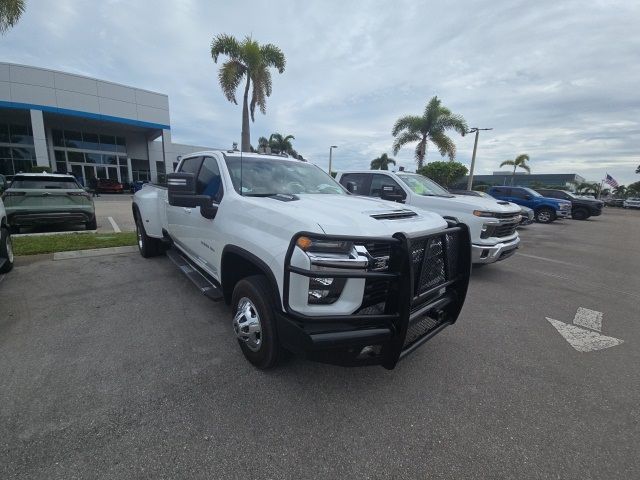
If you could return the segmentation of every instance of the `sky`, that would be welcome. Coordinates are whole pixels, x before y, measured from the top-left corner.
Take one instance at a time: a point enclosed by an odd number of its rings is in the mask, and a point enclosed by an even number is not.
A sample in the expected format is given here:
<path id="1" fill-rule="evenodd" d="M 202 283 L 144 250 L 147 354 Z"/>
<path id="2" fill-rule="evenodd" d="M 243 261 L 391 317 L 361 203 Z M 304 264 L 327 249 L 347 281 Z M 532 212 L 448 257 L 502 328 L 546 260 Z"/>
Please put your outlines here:
<path id="1" fill-rule="evenodd" d="M 215 34 L 224 33 L 279 45 L 288 60 L 284 74 L 273 73 L 273 93 L 267 101 L 267 115 L 257 114 L 251 126 L 252 143 L 274 132 L 295 135 L 294 148 L 308 159 L 326 169 L 330 144 L 339 146 L 334 152 L 334 169 L 368 168 L 371 160 L 383 153 L 392 154 L 392 125 L 401 115 L 420 115 L 429 99 L 436 94 L 449 109 L 464 116 L 470 127 L 494 128 L 480 135 L 476 164 L 476 174 L 498 171 L 500 162 L 527 152 L 532 173 L 577 173 L 592 181 L 600 181 L 608 171 L 622 185 L 640 180 L 635 170 L 640 160 L 640 2 L 591 0 L 485 1 L 430 2 L 412 1 L 212 1 L 27 0 L 25 13 L 16 27 L 0 38 L 0 60 L 76 73 L 169 94 L 173 142 L 227 148 L 240 139 L 241 107 L 225 100 L 217 81 L 218 66 L 210 58 L 210 43 Z M 474 137 L 451 133 L 457 147 L 457 160 L 469 167 Z M 394 158 L 409 170 L 414 169 L 413 145 L 403 148 Z M 442 159 L 434 147 L 428 153 L 426 162 Z"/>

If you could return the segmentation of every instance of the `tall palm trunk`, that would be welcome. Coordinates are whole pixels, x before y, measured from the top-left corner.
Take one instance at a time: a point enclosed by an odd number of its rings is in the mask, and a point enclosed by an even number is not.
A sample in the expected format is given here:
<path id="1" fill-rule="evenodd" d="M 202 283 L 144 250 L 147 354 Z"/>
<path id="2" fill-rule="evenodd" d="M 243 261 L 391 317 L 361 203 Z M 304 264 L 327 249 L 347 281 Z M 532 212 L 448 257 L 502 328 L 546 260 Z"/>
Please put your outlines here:
<path id="1" fill-rule="evenodd" d="M 424 134 L 420 144 L 420 150 L 417 163 L 418 165 L 418 169 L 422 168 L 424 164 L 424 160 L 426 152 L 426 146 L 427 138 Z"/>
<path id="2" fill-rule="evenodd" d="M 244 152 L 250 152 L 251 148 L 250 135 L 249 110 L 248 109 L 248 96 L 250 85 L 250 77 L 247 71 L 247 81 L 244 92 L 243 101 L 242 125 L 241 140 L 241 150 Z"/>

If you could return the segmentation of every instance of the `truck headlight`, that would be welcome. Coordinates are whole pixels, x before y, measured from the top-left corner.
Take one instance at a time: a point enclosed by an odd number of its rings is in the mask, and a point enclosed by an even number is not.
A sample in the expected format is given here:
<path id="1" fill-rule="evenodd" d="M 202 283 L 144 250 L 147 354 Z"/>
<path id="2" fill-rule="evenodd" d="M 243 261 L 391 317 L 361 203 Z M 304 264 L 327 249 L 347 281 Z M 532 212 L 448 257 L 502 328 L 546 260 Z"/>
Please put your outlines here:
<path id="1" fill-rule="evenodd" d="M 351 252 L 354 245 L 352 241 L 340 240 L 335 240 L 315 239 L 304 236 L 297 239 L 296 245 L 306 252 L 331 253 L 342 253 L 347 254 Z"/>
<path id="2" fill-rule="evenodd" d="M 473 213 L 473 215 L 480 217 L 495 217 L 496 215 L 494 212 L 478 210 L 474 210 Z"/>
<path id="3" fill-rule="evenodd" d="M 333 278 L 320 277 L 316 278 L 310 278 L 309 281 L 308 304 L 332 304 L 336 302 L 340 296 L 347 280 L 343 278 Z"/>

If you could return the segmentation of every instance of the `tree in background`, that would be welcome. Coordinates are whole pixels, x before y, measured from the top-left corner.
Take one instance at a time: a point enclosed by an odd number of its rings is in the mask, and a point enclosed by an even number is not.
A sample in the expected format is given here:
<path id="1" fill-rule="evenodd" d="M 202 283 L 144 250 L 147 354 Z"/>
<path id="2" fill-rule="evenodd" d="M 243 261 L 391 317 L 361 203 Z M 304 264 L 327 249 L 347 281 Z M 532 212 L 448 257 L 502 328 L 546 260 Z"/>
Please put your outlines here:
<path id="1" fill-rule="evenodd" d="M 227 100 L 236 104 L 236 90 L 246 76 L 246 82 L 243 95 L 242 118 L 241 151 L 251 151 L 249 113 L 252 121 L 255 121 L 254 115 L 256 106 L 266 115 L 266 98 L 272 94 L 272 82 L 270 68 L 275 67 L 279 73 L 284 73 L 286 62 L 284 54 L 278 47 L 272 44 L 261 45 L 249 37 L 239 41 L 231 35 L 221 34 L 213 39 L 211 46 L 211 56 L 216 64 L 220 55 L 226 55 L 230 59 L 223 63 L 219 71 L 218 77 L 221 88 Z M 251 103 L 248 102 L 248 97 L 251 86 L 253 85 Z"/>
<path id="2" fill-rule="evenodd" d="M 371 170 L 388 170 L 389 164 L 396 165 L 395 159 L 391 158 L 385 153 L 371 161 L 370 166 Z"/>
<path id="3" fill-rule="evenodd" d="M 415 158 L 419 169 L 423 167 L 428 145 L 431 141 L 436 147 L 442 156 L 449 156 L 450 161 L 455 160 L 456 147 L 453 141 L 445 132 L 452 129 L 464 136 L 468 129 L 466 122 L 462 116 L 453 113 L 441 104 L 441 100 L 434 96 L 427 104 L 422 116 L 403 116 L 397 120 L 392 130 L 392 134 L 395 138 L 393 146 L 393 152 L 396 156 L 403 146 L 411 143 L 418 142 L 415 148 Z"/>
<path id="4" fill-rule="evenodd" d="M 468 173 L 468 170 L 466 166 L 458 162 L 446 161 L 436 161 L 428 164 L 417 170 L 417 173 L 429 178 L 446 188 L 455 183 Z"/>
<path id="5" fill-rule="evenodd" d="M 631 184 L 627 186 L 627 195 L 640 196 L 640 181 Z"/>
<path id="6" fill-rule="evenodd" d="M 619 185 L 618 187 L 615 187 L 613 191 L 614 195 L 618 196 L 619 197 L 626 198 L 627 191 L 627 187 L 623 185 Z"/>
<path id="7" fill-rule="evenodd" d="M 258 149 L 264 149 L 269 148 L 274 153 L 283 153 L 297 159 L 306 161 L 303 156 L 298 153 L 293 147 L 291 141 L 296 138 L 292 135 L 288 135 L 284 136 L 279 133 L 272 133 L 268 139 L 265 137 L 260 137 L 258 143 Z"/>
<path id="8" fill-rule="evenodd" d="M 640 165 L 636 168 L 635 172 L 636 174 L 640 174 Z"/>
<path id="9" fill-rule="evenodd" d="M 0 0 L 0 34 L 4 34 L 18 22 L 25 9 L 25 0 Z"/>
<path id="10" fill-rule="evenodd" d="M 529 154 L 520 154 L 513 160 L 506 160 L 501 163 L 499 167 L 508 166 L 513 166 L 513 170 L 511 182 L 511 185 L 513 185 L 515 174 L 517 168 L 521 168 L 525 170 L 530 173 L 530 167 L 526 164 L 530 159 Z"/>
<path id="11" fill-rule="evenodd" d="M 598 194 L 600 187 L 599 183 L 591 182 L 583 182 L 576 185 L 575 193 L 580 194 Z"/>

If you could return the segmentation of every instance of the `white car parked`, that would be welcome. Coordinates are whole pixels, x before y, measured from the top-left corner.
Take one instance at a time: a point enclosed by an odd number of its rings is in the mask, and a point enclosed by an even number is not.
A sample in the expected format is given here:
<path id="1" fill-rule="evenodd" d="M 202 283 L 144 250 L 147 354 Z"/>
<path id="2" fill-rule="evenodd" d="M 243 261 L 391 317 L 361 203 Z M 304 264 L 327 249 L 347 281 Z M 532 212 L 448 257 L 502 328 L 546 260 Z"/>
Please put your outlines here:
<path id="1" fill-rule="evenodd" d="M 640 208 L 640 198 L 636 197 L 630 197 L 623 202 L 623 207 L 626 208 Z"/>
<path id="2" fill-rule="evenodd" d="M 455 218 L 469 227 L 472 245 L 472 263 L 477 264 L 487 264 L 506 259 L 514 253 L 520 244 L 519 234 L 516 230 L 521 220 L 521 210 L 519 206 L 509 202 L 488 198 L 464 195 L 453 195 L 433 181 L 419 174 L 404 172 L 395 172 L 380 170 L 365 170 L 363 171 L 346 171 L 338 172 L 336 179 L 349 191 L 356 195 L 362 195 L 390 200 L 437 213 L 446 218 Z"/>

